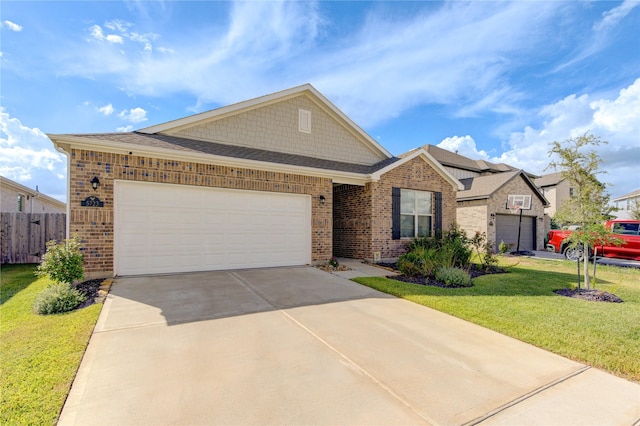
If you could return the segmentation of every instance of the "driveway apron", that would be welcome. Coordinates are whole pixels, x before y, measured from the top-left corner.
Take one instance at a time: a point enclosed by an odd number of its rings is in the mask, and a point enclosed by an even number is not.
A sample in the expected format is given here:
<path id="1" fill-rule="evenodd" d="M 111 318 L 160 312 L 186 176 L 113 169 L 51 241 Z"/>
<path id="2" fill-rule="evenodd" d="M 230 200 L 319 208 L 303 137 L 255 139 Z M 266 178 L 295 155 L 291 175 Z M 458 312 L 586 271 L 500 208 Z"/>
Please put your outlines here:
<path id="1" fill-rule="evenodd" d="M 384 294 L 314 268 L 298 267 L 119 278 L 114 282 L 60 418 L 59 425 L 222 424 L 394 424 L 632 424 L 640 419 L 640 386 L 428 308 Z"/>

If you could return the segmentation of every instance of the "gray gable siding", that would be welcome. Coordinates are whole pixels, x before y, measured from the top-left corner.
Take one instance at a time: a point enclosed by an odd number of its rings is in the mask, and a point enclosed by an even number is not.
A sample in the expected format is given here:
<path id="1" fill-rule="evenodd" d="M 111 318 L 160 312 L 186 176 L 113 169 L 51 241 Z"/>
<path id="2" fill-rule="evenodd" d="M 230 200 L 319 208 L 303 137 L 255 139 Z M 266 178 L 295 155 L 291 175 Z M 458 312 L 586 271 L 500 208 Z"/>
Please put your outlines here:
<path id="1" fill-rule="evenodd" d="M 181 137 L 243 147 L 303 156 L 326 160 L 365 165 L 373 165 L 387 158 L 371 150 L 364 141 L 351 132 L 334 117 L 304 95 L 303 95 L 232 115 L 201 124 L 182 129 L 172 134 Z M 299 130 L 299 109 L 311 111 L 311 133 L 306 133 Z"/>

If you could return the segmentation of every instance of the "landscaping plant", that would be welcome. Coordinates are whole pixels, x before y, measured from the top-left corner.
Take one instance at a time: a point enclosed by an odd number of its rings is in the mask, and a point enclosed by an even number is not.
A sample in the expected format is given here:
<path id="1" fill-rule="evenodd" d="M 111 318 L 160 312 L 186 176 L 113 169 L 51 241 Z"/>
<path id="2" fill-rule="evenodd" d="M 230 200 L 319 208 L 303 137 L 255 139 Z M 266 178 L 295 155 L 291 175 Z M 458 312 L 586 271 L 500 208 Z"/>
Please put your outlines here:
<path id="1" fill-rule="evenodd" d="M 33 308 L 37 314 L 44 315 L 67 312 L 72 310 L 86 300 L 86 296 L 76 289 L 71 287 L 68 283 L 54 283 L 48 287 L 36 297 Z"/>
<path id="2" fill-rule="evenodd" d="M 67 239 L 59 244 L 54 240 L 47 242 L 47 250 L 37 268 L 36 275 L 41 276 L 48 276 L 54 283 L 37 296 L 33 307 L 35 312 L 43 315 L 67 312 L 75 308 L 85 300 L 85 296 L 72 287 L 73 283 L 84 277 L 83 256 L 81 252 L 81 243 L 79 238 L 76 234 L 73 238 Z"/>
<path id="3" fill-rule="evenodd" d="M 476 232 L 475 236 L 470 241 L 476 252 L 480 264 L 480 268 L 485 271 L 490 271 L 498 265 L 498 260 L 494 253 L 493 242 L 488 241 L 486 238 L 486 233 Z"/>
<path id="4" fill-rule="evenodd" d="M 60 283 L 65 283 L 70 284 L 84 277 L 83 258 L 81 251 L 81 242 L 78 235 L 74 235 L 71 239 L 66 239 L 59 245 L 54 239 L 46 243 L 46 250 L 41 262 L 38 266 L 36 274 L 39 276 L 48 275 L 53 282 Z"/>
<path id="5" fill-rule="evenodd" d="M 451 267 L 444 267 L 436 270 L 435 276 L 438 281 L 445 283 L 447 287 L 470 287 L 472 284 L 471 277 L 469 273 L 459 268 Z"/>
<path id="6" fill-rule="evenodd" d="M 570 138 L 561 143 L 554 140 L 549 155 L 557 158 L 550 162 L 549 167 L 561 170 L 562 176 L 577 190 L 575 194 L 560 205 L 555 215 L 555 219 L 562 223 L 579 225 L 579 230 L 572 232 L 567 239 L 570 248 L 582 248 L 584 280 L 586 289 L 590 290 L 589 258 L 591 250 L 596 244 L 609 244 L 620 245 L 622 241 L 613 237 L 611 231 L 605 228 L 603 224 L 613 209 L 609 202 L 610 197 L 606 190 L 606 184 L 598 180 L 598 175 L 604 173 L 600 168 L 601 159 L 593 149 L 585 151 L 590 147 L 608 143 L 593 135 L 584 133 L 584 135 Z"/>

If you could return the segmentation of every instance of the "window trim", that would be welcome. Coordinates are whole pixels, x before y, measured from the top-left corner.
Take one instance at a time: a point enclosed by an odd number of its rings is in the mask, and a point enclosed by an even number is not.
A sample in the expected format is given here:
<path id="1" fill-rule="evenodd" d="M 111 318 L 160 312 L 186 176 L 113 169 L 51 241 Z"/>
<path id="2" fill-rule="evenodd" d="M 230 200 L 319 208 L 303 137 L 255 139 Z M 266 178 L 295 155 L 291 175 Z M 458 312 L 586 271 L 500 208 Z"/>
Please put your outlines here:
<path id="1" fill-rule="evenodd" d="M 400 220 L 402 221 L 403 216 L 413 216 L 413 236 L 402 236 L 402 228 L 400 225 L 400 239 L 409 239 L 424 236 L 432 236 L 434 232 L 435 204 L 435 193 L 431 191 L 420 190 L 401 188 L 400 191 Z M 414 207 L 413 214 L 402 213 L 402 191 L 414 193 Z M 430 199 L 430 212 L 426 214 L 418 212 L 418 193 L 423 194 L 428 194 Z M 419 217 L 425 217 L 429 218 L 429 228 L 426 234 L 421 235 L 418 233 L 419 225 Z"/>

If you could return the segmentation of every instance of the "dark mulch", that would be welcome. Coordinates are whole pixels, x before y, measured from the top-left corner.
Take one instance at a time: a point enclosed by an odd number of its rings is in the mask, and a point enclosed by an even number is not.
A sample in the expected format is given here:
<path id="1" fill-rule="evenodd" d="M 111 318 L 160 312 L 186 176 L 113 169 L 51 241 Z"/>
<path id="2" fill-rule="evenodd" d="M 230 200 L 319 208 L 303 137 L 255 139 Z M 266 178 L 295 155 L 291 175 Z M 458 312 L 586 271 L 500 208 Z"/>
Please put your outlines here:
<path id="1" fill-rule="evenodd" d="M 554 293 L 564 296 L 569 297 L 576 298 L 589 301 L 610 302 L 615 303 L 621 303 L 624 301 L 615 295 L 607 292 L 596 290 L 574 289 L 560 289 L 558 290 L 554 290 Z"/>
<path id="2" fill-rule="evenodd" d="M 76 289 L 86 296 L 86 300 L 75 309 L 81 309 L 100 302 L 101 298 L 98 291 L 100 286 L 105 279 L 92 279 L 73 285 Z"/>
<path id="3" fill-rule="evenodd" d="M 464 286 L 448 285 L 432 276 L 430 277 L 410 277 L 402 275 L 395 275 L 393 276 L 387 276 L 387 278 L 413 284 L 433 286 L 443 288 L 464 288 Z M 469 273 L 473 279 L 474 278 L 484 275 L 491 274 L 506 273 L 507 271 L 501 268 L 493 267 L 488 270 L 481 269 L 474 264 L 472 264 Z M 397 271 L 397 263 L 378 263 L 377 266 L 380 266 L 390 270 Z"/>

